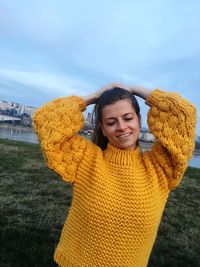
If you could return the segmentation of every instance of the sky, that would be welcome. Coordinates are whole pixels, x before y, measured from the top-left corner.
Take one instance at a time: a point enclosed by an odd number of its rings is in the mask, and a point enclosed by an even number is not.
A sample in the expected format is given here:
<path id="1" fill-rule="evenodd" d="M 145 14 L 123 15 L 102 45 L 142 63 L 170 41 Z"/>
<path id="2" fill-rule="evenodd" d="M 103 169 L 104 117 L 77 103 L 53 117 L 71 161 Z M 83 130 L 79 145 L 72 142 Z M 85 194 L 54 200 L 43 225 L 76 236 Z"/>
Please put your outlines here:
<path id="1" fill-rule="evenodd" d="M 65 0 L 0 0 L 0 99 L 37 107 L 54 98 L 72 95 L 88 95 L 109 82 L 120 82 L 130 85 L 140 85 L 150 89 L 159 88 L 166 91 L 175 91 L 196 105 L 198 113 L 198 124 L 196 133 L 200 136 L 200 15 L 200 0 L 194 0 L 122 0 L 75 0 L 71 1 Z M 141 107 L 144 127 L 146 125 L 146 114 L 148 110 L 143 101 L 139 100 Z"/>

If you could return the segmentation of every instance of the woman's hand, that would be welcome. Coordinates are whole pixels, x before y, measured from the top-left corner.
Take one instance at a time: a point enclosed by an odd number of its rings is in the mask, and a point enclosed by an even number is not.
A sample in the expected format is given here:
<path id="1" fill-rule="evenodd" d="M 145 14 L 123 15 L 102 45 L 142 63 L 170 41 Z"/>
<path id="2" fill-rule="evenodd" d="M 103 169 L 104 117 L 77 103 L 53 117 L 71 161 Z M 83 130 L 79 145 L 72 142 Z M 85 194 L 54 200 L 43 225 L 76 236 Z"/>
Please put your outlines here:
<path id="1" fill-rule="evenodd" d="M 106 91 L 116 87 L 120 87 L 128 90 L 129 89 L 125 88 L 126 86 L 120 83 L 110 83 L 106 85 L 105 85 L 93 93 L 92 93 L 89 95 L 82 97 L 86 104 L 87 105 L 94 104 L 99 97 Z"/>
<path id="2" fill-rule="evenodd" d="M 87 96 L 83 97 L 84 102 L 85 100 L 86 105 L 88 105 L 96 103 L 96 101 L 101 95 L 103 93 L 106 91 L 116 87 L 119 87 L 127 90 L 135 95 L 136 95 L 146 100 L 151 93 L 152 91 L 141 86 L 127 85 L 121 83 L 117 83 L 117 82 L 115 83 L 110 83 L 106 85 L 105 85 L 98 90 L 91 94 Z"/>
<path id="3" fill-rule="evenodd" d="M 95 94 L 97 97 L 98 99 L 101 95 L 101 94 L 108 90 L 113 89 L 111 88 L 119 87 L 124 89 L 129 90 L 128 86 L 124 85 L 125 84 L 114 82 L 116 83 L 110 83 L 106 85 L 105 85 L 101 88 L 95 92 Z"/>
<path id="4" fill-rule="evenodd" d="M 151 92 L 152 91 L 148 89 L 141 86 L 133 85 L 127 85 L 120 83 L 111 83 L 104 86 L 96 92 L 96 95 L 98 99 L 104 91 L 105 93 L 105 91 L 113 88 L 118 87 L 128 90 L 131 93 L 140 97 L 144 99 L 147 99 Z"/>
<path id="5" fill-rule="evenodd" d="M 145 88 L 141 86 L 135 85 L 130 85 L 132 86 L 128 86 L 128 88 L 129 92 L 133 93 L 133 94 L 142 98 L 145 100 L 148 98 L 152 91 L 152 90 Z"/>

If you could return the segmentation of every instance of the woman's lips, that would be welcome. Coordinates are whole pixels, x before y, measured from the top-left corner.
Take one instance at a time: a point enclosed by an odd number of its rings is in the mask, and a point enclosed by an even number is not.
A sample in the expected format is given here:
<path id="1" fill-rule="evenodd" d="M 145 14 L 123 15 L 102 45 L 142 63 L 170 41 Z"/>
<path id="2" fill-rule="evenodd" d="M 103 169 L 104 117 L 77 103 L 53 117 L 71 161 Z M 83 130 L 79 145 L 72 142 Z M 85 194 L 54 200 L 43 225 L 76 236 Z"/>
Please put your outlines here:
<path id="1" fill-rule="evenodd" d="M 127 133 L 118 135 L 117 137 L 120 139 L 125 139 L 131 135 L 133 133 L 131 132 L 132 133 Z"/>

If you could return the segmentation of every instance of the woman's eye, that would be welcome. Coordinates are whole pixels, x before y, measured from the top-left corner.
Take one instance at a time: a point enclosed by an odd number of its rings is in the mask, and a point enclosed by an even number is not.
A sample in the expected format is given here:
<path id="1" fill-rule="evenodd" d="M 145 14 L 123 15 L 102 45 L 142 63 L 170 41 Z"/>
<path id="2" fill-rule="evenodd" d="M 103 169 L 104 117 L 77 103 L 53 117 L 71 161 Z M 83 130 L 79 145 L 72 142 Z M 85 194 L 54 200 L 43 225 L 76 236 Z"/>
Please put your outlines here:
<path id="1" fill-rule="evenodd" d="M 112 126 L 115 122 L 110 122 L 112 123 L 107 123 L 108 126 Z"/>
<path id="2" fill-rule="evenodd" d="M 134 119 L 132 118 L 127 118 L 124 120 L 128 121 Z"/>

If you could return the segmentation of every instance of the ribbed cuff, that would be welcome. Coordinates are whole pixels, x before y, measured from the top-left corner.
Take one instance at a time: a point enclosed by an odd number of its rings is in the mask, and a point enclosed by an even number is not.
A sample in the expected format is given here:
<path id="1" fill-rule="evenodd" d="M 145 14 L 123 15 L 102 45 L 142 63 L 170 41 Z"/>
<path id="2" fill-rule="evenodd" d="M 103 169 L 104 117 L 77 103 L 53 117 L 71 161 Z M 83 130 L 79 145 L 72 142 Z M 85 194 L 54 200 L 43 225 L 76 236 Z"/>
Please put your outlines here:
<path id="1" fill-rule="evenodd" d="M 80 97 L 78 97 L 78 101 L 81 111 L 85 111 L 87 106 L 86 105 L 85 101 Z"/>
<path id="2" fill-rule="evenodd" d="M 71 98 L 70 96 L 71 100 L 78 103 L 81 111 L 85 111 L 87 106 L 86 105 L 86 104 L 82 98 L 78 96 L 71 96 Z"/>
<path id="3" fill-rule="evenodd" d="M 156 103 L 162 99 L 165 93 L 166 92 L 164 92 L 159 89 L 154 89 L 147 99 L 145 100 L 145 104 L 149 105 L 150 106 L 155 105 L 155 103 Z"/>

